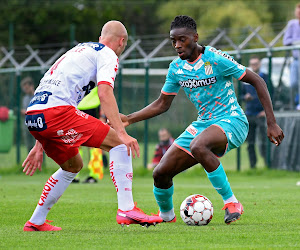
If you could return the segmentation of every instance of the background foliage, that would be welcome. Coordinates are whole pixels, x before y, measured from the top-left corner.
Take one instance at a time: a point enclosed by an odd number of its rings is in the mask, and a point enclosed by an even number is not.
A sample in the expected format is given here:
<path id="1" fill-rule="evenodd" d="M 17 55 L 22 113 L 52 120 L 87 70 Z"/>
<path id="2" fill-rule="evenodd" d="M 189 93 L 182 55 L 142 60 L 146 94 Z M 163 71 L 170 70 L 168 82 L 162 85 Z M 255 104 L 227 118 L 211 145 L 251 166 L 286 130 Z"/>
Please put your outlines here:
<path id="1" fill-rule="evenodd" d="M 99 1 L 91 0 L 3 0 L 0 9 L 0 45 L 8 46 L 8 31 L 9 23 L 13 23 L 15 27 L 15 45 L 58 43 L 70 41 L 70 25 L 76 25 L 75 37 L 77 41 L 87 41 L 96 39 L 100 32 L 100 29 L 105 22 L 112 19 L 121 20 L 126 26 L 130 35 L 156 35 L 161 33 L 168 34 L 170 22 L 175 15 L 184 14 L 189 15 L 196 19 L 199 28 L 199 32 L 203 33 L 207 30 L 214 30 L 217 28 L 235 29 L 250 26 L 256 27 L 263 24 L 268 26 L 275 23 L 283 27 L 289 19 L 293 18 L 293 12 L 295 5 L 298 1 L 294 0 L 285 1 L 265 0 L 238 0 L 234 1 L 210 0 L 189 0 L 183 1 L 171 0 L 167 1 L 151 0 L 145 0 L 141 1 L 135 0 L 103 0 Z"/>

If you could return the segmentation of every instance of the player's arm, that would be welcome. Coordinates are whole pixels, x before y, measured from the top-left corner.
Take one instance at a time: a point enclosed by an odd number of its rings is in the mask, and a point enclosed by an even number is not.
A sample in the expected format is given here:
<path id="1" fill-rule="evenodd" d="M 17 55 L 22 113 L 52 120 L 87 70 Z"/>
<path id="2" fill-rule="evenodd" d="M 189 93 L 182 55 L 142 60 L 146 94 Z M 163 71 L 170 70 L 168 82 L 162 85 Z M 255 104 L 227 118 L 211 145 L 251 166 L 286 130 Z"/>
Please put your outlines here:
<path id="1" fill-rule="evenodd" d="M 23 172 L 26 172 L 26 175 L 28 175 L 32 176 L 36 170 L 37 168 L 41 171 L 43 159 L 43 150 L 42 146 L 40 142 L 36 140 L 35 146 L 33 147 L 24 161 L 22 165 L 23 169 Z"/>
<path id="2" fill-rule="evenodd" d="M 128 150 L 128 156 L 130 153 L 130 149 L 131 149 L 133 156 L 134 158 L 135 156 L 135 151 L 137 154 L 139 158 L 139 147 L 138 143 L 136 139 L 128 135 L 123 125 L 119 115 L 119 112 L 115 97 L 113 92 L 113 88 L 110 86 L 106 84 L 99 84 L 98 87 L 98 95 L 101 103 L 101 107 L 110 122 L 110 123 L 123 143 L 127 146 Z"/>
<path id="3" fill-rule="evenodd" d="M 134 123 L 154 117 L 167 111 L 170 107 L 175 95 L 168 95 L 161 93 L 159 97 L 154 101 L 150 104 L 144 108 L 138 111 L 128 115 L 126 116 L 128 117 L 122 116 L 122 122 L 123 120 L 125 126 L 127 126 L 133 123 Z"/>
<path id="4" fill-rule="evenodd" d="M 250 84 L 255 88 L 260 101 L 265 111 L 267 122 L 268 129 L 267 134 L 271 142 L 272 142 L 278 146 L 282 141 L 284 137 L 283 130 L 282 132 L 281 128 L 277 125 L 273 110 L 271 99 L 265 82 L 260 76 L 253 72 L 247 69 L 246 68 L 246 73 L 242 79 L 241 80 Z"/>

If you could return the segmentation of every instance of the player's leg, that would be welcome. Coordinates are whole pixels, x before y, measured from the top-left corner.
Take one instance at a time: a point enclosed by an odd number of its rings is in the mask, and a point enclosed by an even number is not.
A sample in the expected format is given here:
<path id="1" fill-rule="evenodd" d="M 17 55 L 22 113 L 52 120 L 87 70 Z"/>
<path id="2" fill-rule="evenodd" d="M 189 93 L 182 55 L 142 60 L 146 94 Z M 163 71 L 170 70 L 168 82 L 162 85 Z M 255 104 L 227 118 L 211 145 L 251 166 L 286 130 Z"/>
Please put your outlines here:
<path id="1" fill-rule="evenodd" d="M 50 158 L 52 158 L 60 167 L 48 180 L 45 185 L 41 196 L 37 206 L 30 220 L 24 225 L 24 231 L 46 231 L 61 230 L 61 228 L 54 227 L 45 223 L 47 214 L 51 208 L 58 200 L 83 166 L 82 158 L 79 153 L 78 148 L 83 141 L 89 136 L 90 131 L 94 130 L 93 122 L 86 117 L 85 118 L 75 112 L 75 108 L 67 106 L 45 110 L 42 114 L 38 112 L 28 116 L 28 119 L 33 119 L 33 123 L 36 116 L 42 116 L 46 125 L 42 130 L 38 131 L 31 129 L 32 134 L 42 145 L 44 150 Z"/>
<path id="2" fill-rule="evenodd" d="M 49 178 L 44 187 L 42 194 L 35 210 L 30 220 L 26 223 L 24 227 L 24 231 L 55 231 L 62 229 L 59 227 L 55 227 L 46 223 L 45 224 L 46 218 L 48 213 L 52 207 L 58 200 L 62 195 L 69 185 L 73 180 L 81 169 L 83 164 L 80 154 L 79 153 L 73 157 L 62 164 L 61 164 L 59 169 Z"/>
<path id="3" fill-rule="evenodd" d="M 234 195 L 231 188 L 227 177 L 222 165 L 218 159 L 216 155 L 223 155 L 226 150 L 228 141 L 226 136 L 223 130 L 218 126 L 210 126 L 201 133 L 191 142 L 190 147 L 192 153 L 195 158 L 204 168 L 210 181 L 216 190 L 222 197 L 225 205 L 223 209 L 225 209 L 225 222 L 228 224 L 235 220 L 239 219 L 243 211 L 243 208 Z"/>
<path id="4" fill-rule="evenodd" d="M 213 185 L 221 196 L 222 196 L 224 201 L 225 201 L 233 195 L 228 181 L 225 173 L 223 169 L 222 165 L 216 155 L 223 155 L 226 149 L 227 143 L 227 138 L 223 131 L 219 127 L 215 126 L 211 126 L 206 129 L 200 134 L 191 142 L 190 147 L 192 153 L 195 158 L 204 168 L 209 178 Z"/>
<path id="5" fill-rule="evenodd" d="M 73 179 L 72 183 L 79 183 L 80 181 L 80 172 L 78 172 L 78 173 L 74 179 Z M 84 154 L 83 152 L 83 148 L 81 147 L 80 147 L 79 147 L 78 151 L 79 149 L 79 153 L 81 157 L 82 159 Z"/>
<path id="6" fill-rule="evenodd" d="M 173 144 L 168 150 L 154 170 L 153 174 L 154 182 L 154 186 L 153 190 L 155 198 L 159 207 L 160 212 L 159 214 L 162 219 L 166 222 L 175 222 L 176 220 L 174 211 L 173 202 L 172 198 L 174 190 L 173 181 L 173 177 L 179 173 L 195 165 L 197 162 L 191 155 L 179 148 Z"/>
<path id="7" fill-rule="evenodd" d="M 103 141 L 100 147 L 102 149 L 109 152 L 109 157 L 110 165 L 109 163 L 110 175 L 117 192 L 118 202 L 118 208 L 124 211 L 128 211 L 134 209 L 134 203 L 132 193 L 132 178 L 133 174 L 132 163 L 132 157 L 128 155 L 127 151 L 127 147 L 121 142 L 116 133 L 114 129 L 110 129 L 107 135 Z"/>
<path id="8" fill-rule="evenodd" d="M 259 142 L 259 147 L 260 155 L 263 157 L 265 165 L 267 165 L 267 138 L 266 125 L 266 121 L 265 117 L 261 117 L 257 118 L 257 126 L 258 140 L 259 138 L 258 144 Z"/>
<path id="9" fill-rule="evenodd" d="M 299 64 L 299 59 L 296 60 L 294 59 L 291 64 L 290 67 L 290 84 L 291 88 L 292 88 L 290 101 L 291 109 L 295 109 L 297 106 L 295 102 L 295 99 L 297 95 L 298 91 L 298 86 L 299 72 L 298 74 L 299 69 L 298 62 Z"/>
<path id="10" fill-rule="evenodd" d="M 158 216 L 149 216 L 143 213 L 134 203 L 132 193 L 132 179 L 133 175 L 132 162 L 132 157 L 128 155 L 127 149 L 126 145 L 121 142 L 114 129 L 108 127 L 109 130 L 104 139 L 101 143 L 100 148 L 106 151 L 109 151 L 110 158 L 110 162 L 109 166 L 110 170 L 110 175 L 117 192 L 118 204 L 117 220 L 118 224 L 136 224 L 149 225 L 159 223 L 163 220 Z M 85 144 L 89 146 L 96 147 L 100 147 L 93 142 L 93 140 L 98 138 L 96 130 L 95 133 Z"/>
<path id="11" fill-rule="evenodd" d="M 250 163 L 250 167 L 253 168 L 255 168 L 257 160 L 256 152 L 255 149 L 256 131 L 256 120 L 257 118 L 253 116 L 248 116 L 249 126 L 249 131 L 246 141 L 247 139 L 248 147 L 248 155 Z"/>

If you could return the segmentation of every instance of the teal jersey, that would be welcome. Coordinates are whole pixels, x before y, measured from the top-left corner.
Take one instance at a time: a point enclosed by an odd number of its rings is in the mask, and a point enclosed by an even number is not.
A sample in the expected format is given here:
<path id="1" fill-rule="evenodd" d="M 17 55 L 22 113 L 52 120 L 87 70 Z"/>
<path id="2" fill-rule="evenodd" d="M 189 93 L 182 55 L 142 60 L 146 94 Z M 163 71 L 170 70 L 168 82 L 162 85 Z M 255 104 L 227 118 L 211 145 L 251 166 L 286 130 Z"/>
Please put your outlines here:
<path id="1" fill-rule="evenodd" d="M 177 58 L 170 63 L 165 83 L 162 89 L 162 93 L 168 95 L 176 95 L 181 87 L 182 87 L 187 96 L 198 110 L 198 120 L 205 120 L 214 119 L 226 116 L 245 116 L 244 112 L 237 101 L 233 84 L 232 78 L 241 79 L 245 74 L 246 68 L 235 61 L 231 56 L 226 53 L 209 46 L 206 46 L 203 54 L 201 54 L 194 62 L 190 62 Z"/>

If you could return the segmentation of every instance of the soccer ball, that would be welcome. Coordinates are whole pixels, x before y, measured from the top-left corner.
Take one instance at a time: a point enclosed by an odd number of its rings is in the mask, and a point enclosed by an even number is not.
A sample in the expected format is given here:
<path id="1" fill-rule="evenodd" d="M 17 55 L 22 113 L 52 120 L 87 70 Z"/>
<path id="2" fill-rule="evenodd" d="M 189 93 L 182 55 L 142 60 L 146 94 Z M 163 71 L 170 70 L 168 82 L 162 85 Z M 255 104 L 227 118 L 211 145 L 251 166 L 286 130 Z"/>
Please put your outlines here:
<path id="1" fill-rule="evenodd" d="M 198 226 L 207 225 L 211 220 L 213 216 L 213 206 L 210 200 L 206 197 L 202 195 L 198 194 L 194 194 L 187 197 L 182 203 L 180 207 L 180 215 L 183 221 L 188 225 L 194 226 Z"/>

